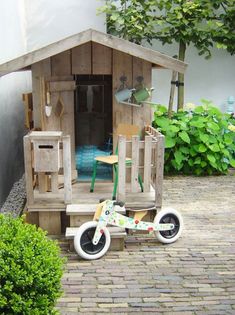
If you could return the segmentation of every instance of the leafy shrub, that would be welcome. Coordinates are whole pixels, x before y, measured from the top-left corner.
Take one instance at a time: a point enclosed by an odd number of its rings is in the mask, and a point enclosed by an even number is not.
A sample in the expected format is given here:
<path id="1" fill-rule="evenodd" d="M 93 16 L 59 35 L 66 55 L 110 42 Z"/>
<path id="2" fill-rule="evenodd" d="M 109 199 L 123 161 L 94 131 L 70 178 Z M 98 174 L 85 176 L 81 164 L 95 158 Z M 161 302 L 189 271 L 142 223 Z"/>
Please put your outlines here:
<path id="1" fill-rule="evenodd" d="M 47 239 L 44 232 L 33 225 L 25 224 L 21 218 L 15 219 L 9 216 L 0 215 L 0 314 L 5 315 L 11 315 L 15 314 L 26 315 L 41 315 L 58 314 L 54 309 L 55 302 L 62 292 L 60 280 L 63 272 L 63 259 L 59 257 L 60 252 L 59 247 L 54 241 Z"/>
<path id="2" fill-rule="evenodd" d="M 230 166 L 235 167 L 235 134 L 234 129 L 235 121 L 231 115 L 222 113 L 219 109 L 215 107 L 209 102 L 204 100 L 203 105 L 192 108 L 190 103 L 188 110 L 184 110 L 173 114 L 171 120 L 167 115 L 167 110 L 164 106 L 158 105 L 155 112 L 153 126 L 162 132 L 165 136 L 165 172 L 172 174 L 176 173 L 202 175 L 221 174 L 226 174 Z"/>

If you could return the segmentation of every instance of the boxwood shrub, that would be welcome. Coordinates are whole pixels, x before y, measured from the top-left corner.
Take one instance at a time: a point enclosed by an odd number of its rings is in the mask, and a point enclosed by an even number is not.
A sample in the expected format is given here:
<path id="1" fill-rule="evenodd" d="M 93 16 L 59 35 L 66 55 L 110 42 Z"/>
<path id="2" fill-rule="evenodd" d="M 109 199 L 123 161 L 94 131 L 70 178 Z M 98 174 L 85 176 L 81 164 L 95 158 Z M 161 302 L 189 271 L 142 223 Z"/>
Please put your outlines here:
<path id="1" fill-rule="evenodd" d="M 17 314 L 24 315 L 43 315 L 58 314 L 54 308 L 57 299 L 61 294 L 61 279 L 63 271 L 63 260 L 60 256 L 60 250 L 58 244 L 47 238 L 45 233 L 41 229 L 37 229 L 34 225 L 24 223 L 22 218 L 15 219 L 9 216 L 4 215 L 0 215 L 0 314 L 5 315 Z"/>
<path id="2" fill-rule="evenodd" d="M 189 174 L 200 175 L 227 174 L 229 167 L 235 167 L 235 121 L 234 116 L 223 113 L 209 102 L 204 99 L 203 105 L 193 108 L 193 104 L 189 104 L 188 108 L 178 112 L 174 112 L 171 118 L 168 118 L 166 106 L 157 105 L 154 116 L 153 126 L 163 133 L 165 136 L 165 174 Z"/>

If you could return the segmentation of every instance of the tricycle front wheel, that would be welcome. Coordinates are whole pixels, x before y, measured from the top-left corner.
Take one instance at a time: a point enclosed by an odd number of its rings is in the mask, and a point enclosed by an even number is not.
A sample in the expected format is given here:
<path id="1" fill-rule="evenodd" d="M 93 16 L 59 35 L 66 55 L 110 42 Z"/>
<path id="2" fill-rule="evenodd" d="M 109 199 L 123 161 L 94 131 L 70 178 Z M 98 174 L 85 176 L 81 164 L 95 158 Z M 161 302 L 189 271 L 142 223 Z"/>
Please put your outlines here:
<path id="1" fill-rule="evenodd" d="M 174 228 L 172 230 L 160 231 L 155 232 L 155 234 L 157 238 L 161 243 L 168 244 L 175 242 L 180 236 L 182 232 L 183 226 L 183 220 L 181 215 L 175 209 L 171 208 L 166 208 L 162 210 L 155 216 L 154 223 L 157 224 L 174 224 Z"/>
<path id="2" fill-rule="evenodd" d="M 94 245 L 92 242 L 93 237 L 95 233 L 98 222 L 94 221 L 90 221 L 81 225 L 74 239 L 74 248 L 78 255 L 85 259 L 90 260 L 94 260 L 99 258 L 103 256 L 108 250 L 110 246 L 111 241 L 110 234 L 107 228 L 105 226 L 102 230 L 102 235 L 97 245 Z"/>

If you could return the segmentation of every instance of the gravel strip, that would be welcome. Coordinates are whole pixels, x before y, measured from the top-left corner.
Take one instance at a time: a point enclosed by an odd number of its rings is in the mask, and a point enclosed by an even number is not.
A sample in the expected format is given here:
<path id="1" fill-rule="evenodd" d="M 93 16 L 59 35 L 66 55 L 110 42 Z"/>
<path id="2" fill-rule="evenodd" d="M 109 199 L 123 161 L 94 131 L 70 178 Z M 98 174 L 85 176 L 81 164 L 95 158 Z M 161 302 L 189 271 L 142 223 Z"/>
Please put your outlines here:
<path id="1" fill-rule="evenodd" d="M 24 174 L 21 179 L 14 184 L 5 202 L 0 210 L 0 213 L 9 213 L 16 217 L 20 215 L 24 207 L 26 199 L 25 179 L 25 178 Z"/>

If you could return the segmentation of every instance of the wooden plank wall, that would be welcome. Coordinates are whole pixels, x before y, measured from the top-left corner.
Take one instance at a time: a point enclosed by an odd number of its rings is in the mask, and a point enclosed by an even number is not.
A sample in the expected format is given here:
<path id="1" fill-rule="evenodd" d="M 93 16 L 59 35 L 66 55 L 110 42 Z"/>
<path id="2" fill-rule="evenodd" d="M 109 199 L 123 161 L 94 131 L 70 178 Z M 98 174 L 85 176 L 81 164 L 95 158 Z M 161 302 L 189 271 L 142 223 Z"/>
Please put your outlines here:
<path id="1" fill-rule="evenodd" d="M 126 84 L 128 88 L 135 88 L 138 84 L 137 78 L 142 75 L 143 79 L 143 85 L 148 88 L 151 88 L 152 72 L 152 64 L 143 60 L 129 55 L 113 49 L 113 129 L 114 135 L 117 128 L 117 125 L 121 123 L 125 123 L 138 125 L 141 129 L 143 131 L 144 126 L 151 124 L 152 120 L 152 110 L 149 104 L 139 108 L 127 105 L 123 105 L 118 103 L 115 98 L 114 95 L 119 88 L 120 88 L 120 77 L 125 75 L 127 79 Z"/>
<path id="2" fill-rule="evenodd" d="M 63 81 L 74 80 L 74 75 L 88 74 L 113 75 L 113 96 L 119 88 L 121 84 L 120 79 L 121 76 L 127 76 L 126 84 L 129 89 L 138 85 L 137 77 L 142 76 L 144 86 L 150 88 L 151 86 L 151 75 L 152 67 L 151 63 L 143 60 L 99 44 L 89 42 L 32 65 L 33 97 L 34 106 L 35 110 L 34 115 L 35 127 L 45 130 L 62 130 L 65 134 L 69 134 L 71 138 L 72 165 L 75 169 L 75 137 L 74 114 L 74 91 L 64 91 L 51 93 L 51 103 L 54 108 L 60 95 L 65 105 L 65 110 L 63 116 L 59 118 L 53 111 L 50 117 L 46 117 L 44 110 L 45 94 L 48 81 Z M 115 97 L 113 97 L 113 133 L 115 134 L 118 124 L 122 123 L 135 124 L 141 127 L 142 130 L 145 125 L 151 124 L 152 118 L 152 111 L 150 105 L 145 105 L 140 108 L 119 104 L 116 101 Z M 114 148 L 117 141 L 115 136 L 114 143 Z"/>

